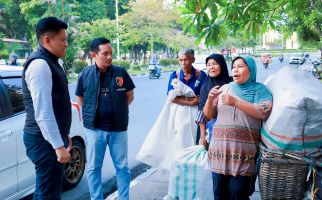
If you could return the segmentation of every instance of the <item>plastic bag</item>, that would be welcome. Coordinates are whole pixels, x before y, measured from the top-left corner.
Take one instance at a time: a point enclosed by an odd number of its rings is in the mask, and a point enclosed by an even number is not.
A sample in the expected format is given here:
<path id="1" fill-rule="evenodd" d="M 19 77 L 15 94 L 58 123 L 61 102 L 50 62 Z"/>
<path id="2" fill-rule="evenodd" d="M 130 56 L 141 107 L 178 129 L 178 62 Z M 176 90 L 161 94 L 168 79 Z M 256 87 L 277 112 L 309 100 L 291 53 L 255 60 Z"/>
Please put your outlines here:
<path id="1" fill-rule="evenodd" d="M 179 199 L 180 200 L 213 200 L 214 198 L 213 187 L 212 174 L 209 167 L 208 160 L 207 152 L 203 145 L 197 145 L 184 149 L 177 153 L 171 167 L 169 184 L 168 191 L 167 200 Z"/>
<path id="2" fill-rule="evenodd" d="M 264 83 L 272 93 L 273 97 L 273 109 L 268 119 L 264 121 L 261 131 L 261 141 L 269 148 L 298 153 L 307 153 L 313 151 L 315 151 L 318 145 L 322 144 L 322 83 L 311 75 L 297 69 L 288 67 L 285 67 L 267 79 Z"/>

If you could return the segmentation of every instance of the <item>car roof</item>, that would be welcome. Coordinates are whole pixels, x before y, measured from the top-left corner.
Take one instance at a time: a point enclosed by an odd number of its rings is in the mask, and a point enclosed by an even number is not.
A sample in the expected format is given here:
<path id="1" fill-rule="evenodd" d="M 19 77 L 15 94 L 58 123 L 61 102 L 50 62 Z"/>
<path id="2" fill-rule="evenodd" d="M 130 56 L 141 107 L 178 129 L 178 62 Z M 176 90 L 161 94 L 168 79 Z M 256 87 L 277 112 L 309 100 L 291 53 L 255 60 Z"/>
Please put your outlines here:
<path id="1" fill-rule="evenodd" d="M 16 76 L 20 76 L 22 75 L 22 71 L 23 67 L 19 66 L 2 65 L 0 65 L 0 77 L 5 77 Z"/>

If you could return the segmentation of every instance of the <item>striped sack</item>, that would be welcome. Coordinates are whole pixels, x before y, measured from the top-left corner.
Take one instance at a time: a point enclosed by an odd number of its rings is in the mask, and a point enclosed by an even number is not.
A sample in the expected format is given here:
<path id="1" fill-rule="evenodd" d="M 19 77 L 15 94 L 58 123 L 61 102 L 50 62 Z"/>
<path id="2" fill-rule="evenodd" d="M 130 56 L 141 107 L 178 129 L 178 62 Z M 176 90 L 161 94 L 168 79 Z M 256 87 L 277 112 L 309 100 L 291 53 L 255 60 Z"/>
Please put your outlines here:
<path id="1" fill-rule="evenodd" d="M 209 168 L 208 161 L 207 152 L 203 145 L 196 145 L 182 150 L 177 153 L 171 167 L 170 173 L 170 177 L 168 191 L 168 195 L 166 199 L 171 200 L 175 199 L 184 200 L 213 200 L 214 197 L 213 192 L 213 185 L 212 176 L 211 172 Z"/>

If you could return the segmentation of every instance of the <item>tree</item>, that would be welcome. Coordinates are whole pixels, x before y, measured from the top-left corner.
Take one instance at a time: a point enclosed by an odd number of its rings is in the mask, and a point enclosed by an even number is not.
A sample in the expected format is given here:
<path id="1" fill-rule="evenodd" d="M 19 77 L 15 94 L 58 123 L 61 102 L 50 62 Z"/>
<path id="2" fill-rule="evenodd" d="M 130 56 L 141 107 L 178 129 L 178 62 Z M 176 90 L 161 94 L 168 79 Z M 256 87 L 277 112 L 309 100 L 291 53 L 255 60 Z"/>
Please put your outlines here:
<path id="1" fill-rule="evenodd" d="M 36 24 L 42 17 L 53 16 L 63 19 L 69 26 L 70 28 L 70 24 L 69 22 L 70 20 L 74 20 L 74 16 L 72 12 L 72 3 L 71 5 L 72 0 L 67 0 L 47 1 L 31 0 L 27 0 L 19 4 L 21 11 L 21 13 L 27 21 L 28 25 L 28 31 L 32 33 L 31 38 L 29 38 L 32 42 L 35 47 L 37 44 L 36 38 L 34 33 Z"/>
<path id="2" fill-rule="evenodd" d="M 75 35 L 76 29 L 76 21 L 78 13 L 74 11 L 74 0 L 67 0 L 45 1 L 32 0 L 30 1 L 26 1 L 20 4 L 21 12 L 25 17 L 28 21 L 29 29 L 33 34 L 31 39 L 33 42 L 33 46 L 37 46 L 36 38 L 34 32 L 36 23 L 43 17 L 54 16 L 62 19 L 68 24 L 69 28 L 67 29 L 68 37 L 69 48 L 67 50 L 66 55 L 63 59 L 64 63 L 63 67 L 67 70 L 71 69 L 77 53 L 77 51 L 73 43 Z"/>
<path id="3" fill-rule="evenodd" d="M 216 46 L 229 35 L 234 35 L 240 31 L 247 37 L 251 37 L 255 38 L 258 34 L 266 31 L 268 27 L 281 30 L 285 33 L 289 33 L 296 31 L 303 40 L 314 41 L 321 45 L 321 39 L 322 4 L 320 0 L 296 0 L 288 1 L 284 0 L 262 1 L 257 0 L 253 1 L 213 0 L 184 0 L 184 5 L 181 10 L 181 14 L 185 20 L 184 24 L 185 30 L 197 35 L 197 43 L 204 39 L 207 46 Z"/>
<path id="4" fill-rule="evenodd" d="M 104 0 L 77 0 L 74 4 L 74 9 L 73 9 L 76 13 L 77 19 L 76 21 L 81 23 L 86 22 L 90 22 L 94 21 L 98 19 L 102 19 L 106 18 L 106 11 L 105 4 Z"/>
<path id="5" fill-rule="evenodd" d="M 136 63 L 140 53 L 141 52 L 145 53 L 148 46 L 150 50 L 150 56 L 152 56 L 155 50 L 155 45 L 160 43 L 160 47 L 162 43 L 166 46 L 171 47 L 177 50 L 182 46 L 190 44 L 191 39 L 181 32 L 180 27 L 177 21 L 179 17 L 179 13 L 174 9 L 164 9 L 162 1 L 154 0 L 138 0 L 130 3 L 130 11 L 125 14 L 121 17 L 121 40 L 123 45 L 132 47 L 133 54 Z"/>
<path id="6" fill-rule="evenodd" d="M 12 38 L 16 39 L 25 40 L 30 37 L 30 32 L 28 31 L 27 22 L 21 13 L 21 11 L 19 5 L 22 1 L 20 0 L 2 0 L 0 4 L 0 33 L 2 33 L 4 38 L 5 37 Z"/>
<path id="7" fill-rule="evenodd" d="M 90 45 L 89 45 L 91 40 L 97 37 L 104 37 L 109 39 L 112 43 L 113 48 L 115 49 L 113 42 L 116 38 L 116 34 L 117 34 L 115 22 L 112 21 L 107 19 L 99 19 L 92 22 L 88 22 L 82 23 L 78 25 L 78 31 L 77 31 L 75 39 L 75 43 L 78 47 L 84 51 L 83 58 L 85 59 L 87 56 L 90 50 Z"/>
<path id="8" fill-rule="evenodd" d="M 115 20 L 116 19 L 115 12 L 116 14 L 115 8 L 116 0 L 106 0 L 106 6 L 107 18 L 111 20 Z M 122 15 L 129 11 L 128 6 L 130 0 L 118 0 L 118 7 L 119 15 Z"/>

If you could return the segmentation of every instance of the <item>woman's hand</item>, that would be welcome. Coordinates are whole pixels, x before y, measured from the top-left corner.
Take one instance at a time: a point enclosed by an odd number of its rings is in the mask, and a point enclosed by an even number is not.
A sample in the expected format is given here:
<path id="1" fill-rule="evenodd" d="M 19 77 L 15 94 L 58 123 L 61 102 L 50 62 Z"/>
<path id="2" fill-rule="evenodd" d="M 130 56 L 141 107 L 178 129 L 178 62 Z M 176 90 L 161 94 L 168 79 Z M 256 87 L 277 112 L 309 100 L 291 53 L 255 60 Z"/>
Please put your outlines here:
<path id="1" fill-rule="evenodd" d="M 236 98 L 232 96 L 227 94 L 224 94 L 221 96 L 222 102 L 224 105 L 236 106 L 236 105 L 238 101 Z"/>
<path id="2" fill-rule="evenodd" d="M 222 92 L 223 91 L 218 88 L 221 86 L 214 86 L 210 91 L 208 95 L 208 98 L 213 100 L 214 99 L 219 96 Z"/>

